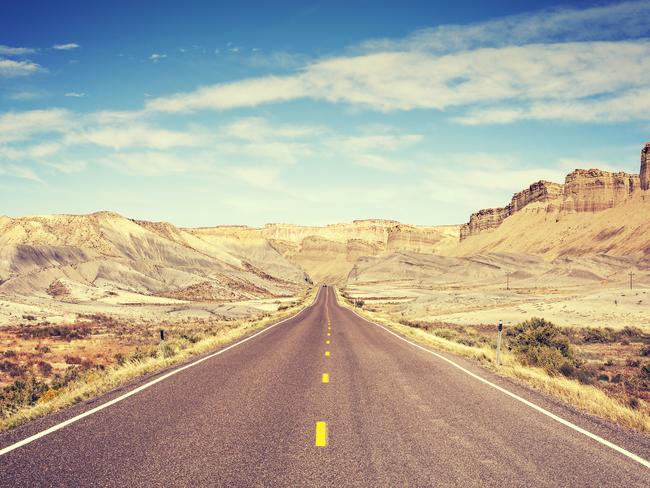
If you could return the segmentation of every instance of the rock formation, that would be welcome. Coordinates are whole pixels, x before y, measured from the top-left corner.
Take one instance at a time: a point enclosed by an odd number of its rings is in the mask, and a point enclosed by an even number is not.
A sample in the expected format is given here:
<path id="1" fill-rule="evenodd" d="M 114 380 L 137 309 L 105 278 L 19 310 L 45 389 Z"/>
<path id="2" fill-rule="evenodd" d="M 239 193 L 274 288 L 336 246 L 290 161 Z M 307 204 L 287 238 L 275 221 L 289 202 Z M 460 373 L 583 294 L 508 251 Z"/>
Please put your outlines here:
<path id="1" fill-rule="evenodd" d="M 460 240 L 500 226 L 503 221 L 514 214 L 521 211 L 554 213 L 559 211 L 558 218 L 563 214 L 589 212 L 598 212 L 615 207 L 626 201 L 634 194 L 650 188 L 650 142 L 642 149 L 640 175 L 618 172 L 614 173 L 595 169 L 584 170 L 578 169 L 567 175 L 564 185 L 543 181 L 535 183 L 525 190 L 514 195 L 507 207 L 484 209 L 471 215 L 468 223 L 460 227 Z"/>
<path id="2" fill-rule="evenodd" d="M 516 212 L 522 211 L 526 207 L 531 206 L 526 210 L 532 210 L 531 204 L 538 204 L 535 208 L 536 211 L 550 211 L 556 208 L 559 204 L 558 199 L 563 190 L 563 186 L 556 183 L 545 181 L 541 181 L 532 184 L 529 188 L 515 194 L 510 203 L 506 207 L 483 209 L 471 215 L 469 222 L 461 227 L 460 232 L 460 239 L 462 240 L 472 235 L 478 234 L 483 231 L 497 227 L 508 217 Z"/>
<path id="3" fill-rule="evenodd" d="M 268 240 L 277 251 L 292 262 L 301 266 L 314 281 L 325 281 L 335 282 L 345 278 L 358 258 L 364 256 L 376 256 L 382 253 L 408 251 L 427 253 L 436 253 L 448 246 L 456 245 L 458 241 L 458 226 L 425 227 L 402 224 L 394 220 L 370 219 L 366 220 L 356 220 L 351 223 L 334 224 L 321 227 L 284 224 L 268 224 L 260 229 L 233 227 L 227 229 L 234 236 L 241 236 L 253 233 Z"/>
<path id="4" fill-rule="evenodd" d="M 647 142 L 641 153 L 640 180 L 640 185 L 641 189 L 645 191 L 650 190 L 650 142 Z"/>
<path id="5" fill-rule="evenodd" d="M 611 208 L 623 202 L 635 191 L 639 191 L 639 175 L 620 172 L 614 173 L 593 169 L 588 170 L 576 170 L 567 175 L 561 196 L 562 200 L 561 210 L 565 212 L 596 212 Z"/>

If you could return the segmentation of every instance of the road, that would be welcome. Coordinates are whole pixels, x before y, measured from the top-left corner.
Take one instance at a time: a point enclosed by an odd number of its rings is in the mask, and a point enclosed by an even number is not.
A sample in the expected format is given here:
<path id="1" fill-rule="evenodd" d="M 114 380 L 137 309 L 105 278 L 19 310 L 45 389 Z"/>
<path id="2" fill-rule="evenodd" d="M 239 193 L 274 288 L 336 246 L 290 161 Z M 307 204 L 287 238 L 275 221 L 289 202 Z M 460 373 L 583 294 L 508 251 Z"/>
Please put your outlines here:
<path id="1" fill-rule="evenodd" d="M 648 438 L 588 417 L 541 395 L 493 375 L 464 360 L 447 355 L 467 372 L 405 341 L 338 305 L 332 288 L 322 288 L 314 304 L 295 317 L 235 347 L 175 374 L 106 408 L 0 456 L 0 487 L 64 486 L 333 486 L 528 486 L 627 486 L 649 486 L 650 468 L 569 427 L 466 373 L 470 370 L 581 427 L 647 459 L 650 447 Z M 0 449 L 125 393 L 121 390 L 34 422 L 0 436 Z"/>

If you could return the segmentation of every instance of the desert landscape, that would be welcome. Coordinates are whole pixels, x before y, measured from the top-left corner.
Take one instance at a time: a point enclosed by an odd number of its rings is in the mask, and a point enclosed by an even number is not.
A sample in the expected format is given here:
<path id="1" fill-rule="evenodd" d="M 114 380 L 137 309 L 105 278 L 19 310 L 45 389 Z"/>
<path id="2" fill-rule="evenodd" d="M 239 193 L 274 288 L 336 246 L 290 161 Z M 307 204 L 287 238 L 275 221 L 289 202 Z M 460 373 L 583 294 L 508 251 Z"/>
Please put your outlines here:
<path id="1" fill-rule="evenodd" d="M 204 487 L 647 487 L 650 464 L 650 76 L 650 0 L 408 2 L 389 0 L 366 2 L 51 2 L 3 2 L 0 24 L 0 486 Z"/>
<path id="2" fill-rule="evenodd" d="M 564 333 L 574 349 L 572 369 L 564 374 L 596 387 L 647 415 L 650 409 L 650 240 L 649 144 L 643 148 L 640 175 L 578 169 L 568 175 L 564 184 L 541 181 L 514 195 L 507 207 L 479 210 L 464 225 L 418 227 L 388 220 L 362 220 L 317 228 L 275 223 L 259 228 L 236 226 L 184 229 L 168 223 L 139 221 L 111 213 L 0 218 L 0 377 L 4 393 L 2 416 L 7 416 L 49 391 L 49 395 L 80 375 L 159 352 L 160 330 L 183 346 L 248 322 L 272 318 L 306 300 L 315 284 L 335 284 L 352 305 L 381 317 L 469 346 L 494 346 L 496 323 L 503 321 L 507 333 L 526 320 L 537 318 L 550 322 Z M 560 374 L 553 365 L 539 364 L 553 374 Z"/>

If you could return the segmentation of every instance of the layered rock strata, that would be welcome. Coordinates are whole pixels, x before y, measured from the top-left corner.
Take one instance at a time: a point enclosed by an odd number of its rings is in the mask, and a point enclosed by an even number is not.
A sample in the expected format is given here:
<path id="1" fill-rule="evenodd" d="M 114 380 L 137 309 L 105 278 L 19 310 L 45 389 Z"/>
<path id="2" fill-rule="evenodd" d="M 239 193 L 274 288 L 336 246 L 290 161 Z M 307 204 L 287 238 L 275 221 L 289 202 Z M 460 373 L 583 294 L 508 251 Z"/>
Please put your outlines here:
<path id="1" fill-rule="evenodd" d="M 599 212 L 619 205 L 629 199 L 633 194 L 650 189 L 650 142 L 642 149 L 640 175 L 621 172 L 609 172 L 596 169 L 577 169 L 567 175 L 564 184 L 541 181 L 533 184 L 527 189 L 515 194 L 509 204 L 505 207 L 483 209 L 471 215 L 469 222 L 460 227 L 460 239 L 463 240 L 471 236 L 497 227 L 510 216 L 521 211 L 559 213 Z"/>

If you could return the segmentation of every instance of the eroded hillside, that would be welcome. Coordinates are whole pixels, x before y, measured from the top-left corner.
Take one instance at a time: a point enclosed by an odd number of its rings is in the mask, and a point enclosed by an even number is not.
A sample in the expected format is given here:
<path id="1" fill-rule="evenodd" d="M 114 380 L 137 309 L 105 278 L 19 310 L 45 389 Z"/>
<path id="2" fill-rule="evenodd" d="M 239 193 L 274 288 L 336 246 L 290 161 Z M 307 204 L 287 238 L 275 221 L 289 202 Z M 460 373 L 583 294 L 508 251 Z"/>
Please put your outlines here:
<path id="1" fill-rule="evenodd" d="M 288 261 L 263 239 L 241 240 L 214 237 L 208 232 L 182 230 L 170 224 L 134 221 L 113 213 L 103 212 L 89 215 L 36 216 L 12 219 L 6 218 L 0 222 L 0 293 L 74 300 L 100 300 L 132 302 L 155 302 L 157 296 L 173 296 L 178 299 L 194 299 L 197 286 L 209 291 L 211 298 L 221 300 L 236 300 L 293 295 L 308 283 L 308 277 L 297 267 Z"/>

